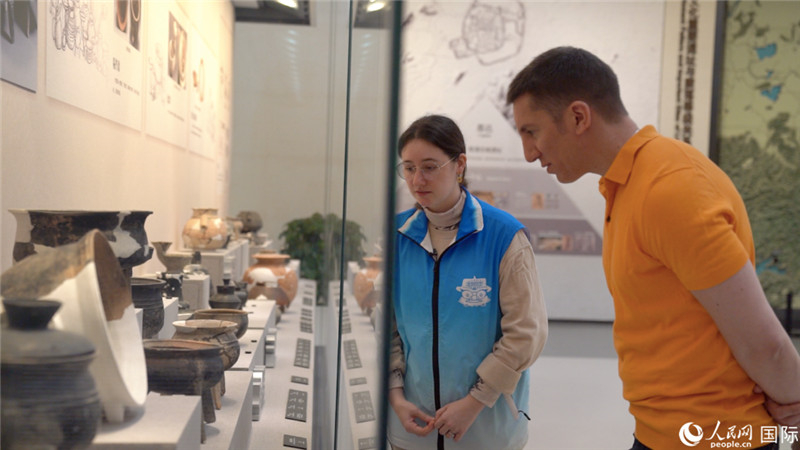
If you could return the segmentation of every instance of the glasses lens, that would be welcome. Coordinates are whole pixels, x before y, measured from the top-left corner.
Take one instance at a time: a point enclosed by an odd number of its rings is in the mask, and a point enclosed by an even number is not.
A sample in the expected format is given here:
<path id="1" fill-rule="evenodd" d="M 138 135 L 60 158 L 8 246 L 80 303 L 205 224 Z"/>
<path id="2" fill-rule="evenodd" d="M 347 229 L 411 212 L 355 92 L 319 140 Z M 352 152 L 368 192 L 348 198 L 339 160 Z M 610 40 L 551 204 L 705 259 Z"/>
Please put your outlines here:
<path id="1" fill-rule="evenodd" d="M 412 177 L 414 172 L 414 167 L 412 166 L 408 166 L 403 163 L 401 163 L 396 166 L 396 171 L 399 176 L 403 179 L 405 179 L 408 177 Z"/>

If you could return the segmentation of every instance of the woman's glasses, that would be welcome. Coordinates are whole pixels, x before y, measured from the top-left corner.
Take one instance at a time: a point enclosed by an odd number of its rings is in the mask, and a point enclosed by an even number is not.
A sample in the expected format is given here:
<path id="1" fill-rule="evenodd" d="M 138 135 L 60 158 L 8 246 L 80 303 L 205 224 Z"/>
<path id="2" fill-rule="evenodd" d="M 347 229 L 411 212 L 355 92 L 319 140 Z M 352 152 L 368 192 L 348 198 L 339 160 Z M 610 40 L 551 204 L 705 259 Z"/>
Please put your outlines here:
<path id="1" fill-rule="evenodd" d="M 396 169 L 399 176 L 403 179 L 413 179 L 418 169 L 425 179 L 430 180 L 435 177 L 439 170 L 457 158 L 453 157 L 443 164 L 432 161 L 428 161 L 421 164 L 419 168 L 409 163 L 401 163 L 397 165 Z"/>

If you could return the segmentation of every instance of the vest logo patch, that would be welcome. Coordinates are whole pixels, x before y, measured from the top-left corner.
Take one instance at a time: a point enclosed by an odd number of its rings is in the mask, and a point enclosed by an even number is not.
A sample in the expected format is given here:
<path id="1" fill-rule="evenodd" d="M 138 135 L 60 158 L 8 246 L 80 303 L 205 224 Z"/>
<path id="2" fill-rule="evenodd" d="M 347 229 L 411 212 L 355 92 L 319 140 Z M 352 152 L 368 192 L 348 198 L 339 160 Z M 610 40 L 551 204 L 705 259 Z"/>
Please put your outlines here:
<path id="1" fill-rule="evenodd" d="M 485 278 L 480 278 L 474 277 L 470 279 L 464 279 L 461 286 L 455 288 L 457 291 L 461 292 L 461 297 L 459 301 L 462 305 L 470 307 L 480 306 L 484 306 L 490 301 L 490 297 L 487 294 L 493 289 L 487 285 Z"/>

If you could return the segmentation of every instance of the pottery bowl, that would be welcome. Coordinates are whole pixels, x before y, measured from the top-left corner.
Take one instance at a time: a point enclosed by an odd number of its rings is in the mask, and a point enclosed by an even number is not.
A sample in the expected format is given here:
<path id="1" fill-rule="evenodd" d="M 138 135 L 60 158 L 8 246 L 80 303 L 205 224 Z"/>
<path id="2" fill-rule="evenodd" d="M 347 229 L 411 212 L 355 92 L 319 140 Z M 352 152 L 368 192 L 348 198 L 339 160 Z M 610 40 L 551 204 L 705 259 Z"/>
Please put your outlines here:
<path id="1" fill-rule="evenodd" d="M 238 339 L 242 337 L 248 329 L 249 319 L 249 313 L 246 311 L 236 309 L 222 308 L 214 308 L 210 309 L 203 309 L 195 311 L 189 319 L 213 319 L 233 322 L 237 324 L 235 334 Z"/>

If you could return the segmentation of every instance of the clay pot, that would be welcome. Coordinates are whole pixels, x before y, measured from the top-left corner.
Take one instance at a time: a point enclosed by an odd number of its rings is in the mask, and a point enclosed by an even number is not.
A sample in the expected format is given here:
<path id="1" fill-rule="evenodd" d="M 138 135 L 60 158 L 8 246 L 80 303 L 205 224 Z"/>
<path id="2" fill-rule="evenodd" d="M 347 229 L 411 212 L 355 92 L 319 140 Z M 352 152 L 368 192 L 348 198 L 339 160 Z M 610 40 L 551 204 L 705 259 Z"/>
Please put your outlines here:
<path id="1" fill-rule="evenodd" d="M 228 321 L 236 323 L 237 327 L 235 331 L 236 338 L 239 339 L 244 335 L 248 328 L 249 322 L 249 312 L 237 309 L 216 308 L 214 309 L 203 309 L 195 311 L 190 318 L 193 319 L 207 319 Z"/>
<path id="2" fill-rule="evenodd" d="M 267 292 L 266 297 L 275 300 L 280 308 L 286 309 L 294 298 L 297 292 L 298 286 L 298 279 L 296 271 L 287 265 L 290 255 L 276 253 L 258 253 L 252 256 L 257 261 L 247 269 L 244 274 L 243 279 L 249 285 L 254 285 L 259 282 L 265 283 Z M 277 278 L 277 287 L 271 287 L 271 282 Z M 253 298 L 250 293 L 248 293 L 248 298 Z"/>
<path id="3" fill-rule="evenodd" d="M 237 281 L 239 282 L 234 282 L 235 288 L 234 292 L 240 300 L 241 307 L 244 307 L 248 298 L 247 283 L 242 281 Z"/>
<path id="4" fill-rule="evenodd" d="M 107 239 L 125 274 L 130 278 L 133 268 L 149 260 L 153 255 L 153 250 L 148 244 L 144 223 L 152 211 L 69 211 L 13 209 L 9 210 L 16 218 L 17 226 L 12 258 L 17 262 L 32 254 L 37 253 L 40 247 L 55 247 L 75 242 L 94 229 L 100 230 Z"/>
<path id="5" fill-rule="evenodd" d="M 139 327 L 131 297 L 130 286 L 109 243 L 102 232 L 93 229 L 76 243 L 63 245 L 52 249 L 44 248 L 13 265 L 0 276 L 0 295 L 5 297 L 30 298 L 56 298 L 64 302 L 52 320 L 56 329 L 75 332 L 88 338 L 96 350 L 96 356 L 89 366 L 89 370 L 94 378 L 106 418 L 112 422 L 123 422 L 126 408 L 138 409 L 144 404 L 147 394 L 147 375 Z"/>
<path id="6" fill-rule="evenodd" d="M 209 305 L 214 308 L 241 309 L 243 305 L 240 299 L 236 294 L 234 285 L 217 285 L 217 292 L 209 298 Z"/>
<path id="7" fill-rule="evenodd" d="M 201 424 L 201 442 L 205 442 L 205 430 L 204 423 L 215 423 L 215 410 L 211 390 L 222 379 L 224 371 L 222 357 L 222 347 L 217 344 L 193 340 L 166 339 L 164 340 L 144 340 L 143 345 L 147 363 L 147 378 L 150 390 L 163 394 L 196 395 L 202 395 L 203 417 Z"/>
<path id="8" fill-rule="evenodd" d="M 353 281 L 353 293 L 361 310 L 368 314 L 376 307 L 379 294 L 376 288 L 376 282 L 382 274 L 382 258 L 374 256 L 372 257 L 364 257 L 365 267 L 355 274 Z"/>
<path id="9" fill-rule="evenodd" d="M 155 338 L 162 328 L 164 323 L 164 313 L 163 292 L 166 285 L 166 281 L 152 278 L 138 277 L 131 277 L 132 300 L 135 307 L 143 310 L 142 323 L 142 337 L 146 339 Z"/>
<path id="10" fill-rule="evenodd" d="M 258 212 L 254 211 L 241 211 L 237 214 L 237 218 L 242 222 L 242 226 L 241 233 L 254 233 L 261 229 L 263 225 L 262 219 Z"/>
<path id="11" fill-rule="evenodd" d="M 235 322 L 225 320 L 207 319 L 192 319 L 188 320 L 181 320 L 172 322 L 176 330 L 172 339 L 178 339 L 195 340 L 214 343 L 223 347 L 222 358 L 225 371 L 234 365 L 239 358 L 240 350 L 238 339 L 235 334 L 238 326 Z"/>
<path id="12" fill-rule="evenodd" d="M 155 249 L 156 255 L 159 260 L 165 267 L 169 273 L 182 273 L 185 266 L 192 263 L 192 255 L 178 254 L 173 253 L 171 254 L 167 252 L 173 242 L 161 241 L 155 241 L 151 243 Z"/>
<path id="13" fill-rule="evenodd" d="M 228 228 L 223 218 L 219 217 L 216 208 L 193 208 L 192 216 L 185 224 L 182 233 L 183 244 L 187 248 L 198 250 L 212 250 L 224 247 L 229 239 Z"/>
<path id="14" fill-rule="evenodd" d="M 88 367 L 94 356 L 94 347 L 87 339 L 77 334 L 46 328 L 61 304 L 56 301 L 5 299 L 3 303 L 10 326 L 0 332 L 2 347 L 0 355 L 0 387 L 2 407 L 0 446 L 4 449 L 43 448 L 82 448 L 91 444 L 100 424 L 102 413 L 100 399 Z"/>

